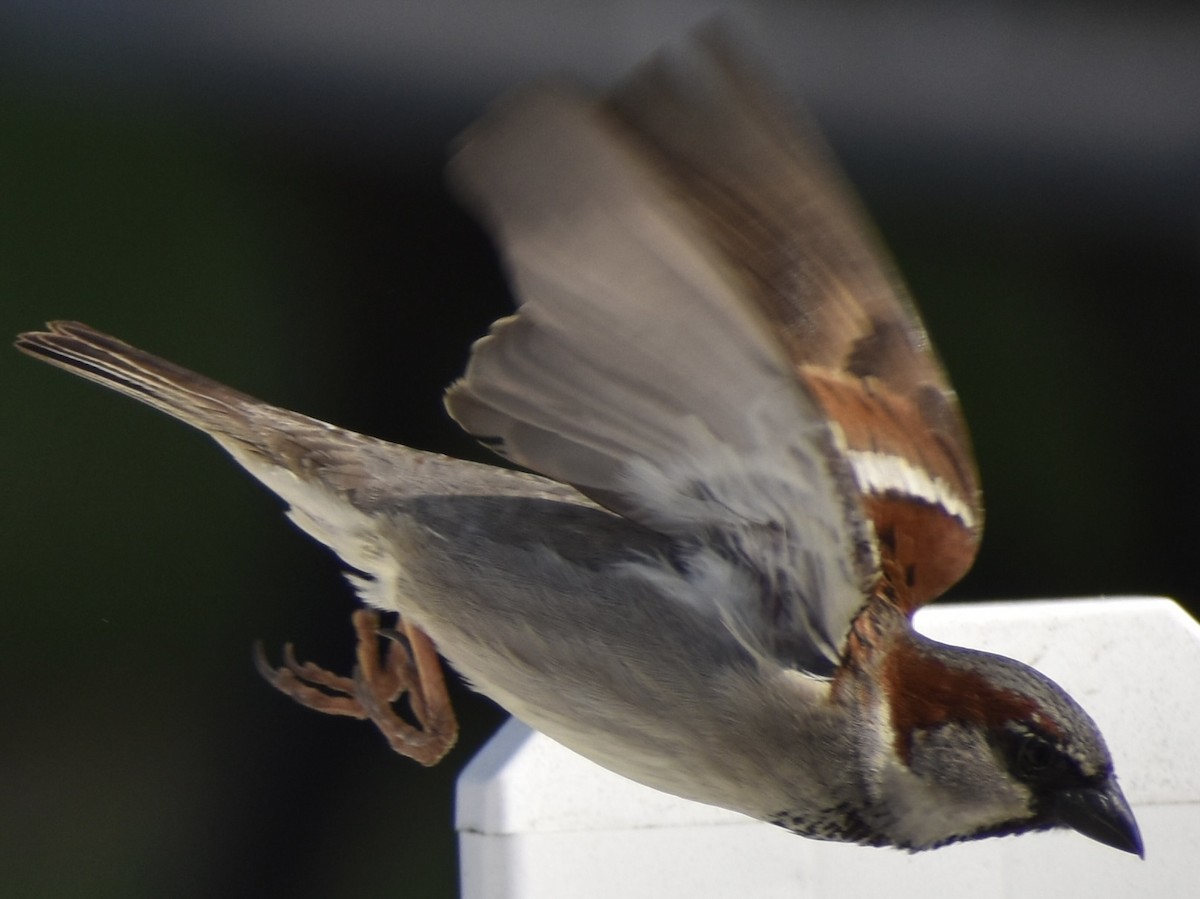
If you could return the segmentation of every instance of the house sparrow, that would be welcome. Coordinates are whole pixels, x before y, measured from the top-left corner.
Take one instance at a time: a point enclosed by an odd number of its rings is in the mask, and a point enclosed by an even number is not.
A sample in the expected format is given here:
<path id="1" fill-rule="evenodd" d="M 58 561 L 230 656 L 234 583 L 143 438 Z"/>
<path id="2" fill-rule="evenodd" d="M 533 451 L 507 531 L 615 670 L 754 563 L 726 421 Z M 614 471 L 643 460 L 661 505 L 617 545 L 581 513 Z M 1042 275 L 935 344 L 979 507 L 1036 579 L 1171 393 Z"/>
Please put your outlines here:
<path id="1" fill-rule="evenodd" d="M 367 609 L 356 614 L 360 659 L 352 677 L 339 677 L 286 653 L 281 668 L 258 662 L 273 684 L 312 708 L 373 720 L 398 750 L 430 765 L 447 752 L 457 732 L 437 653 L 510 712 L 595 762 L 657 789 L 742 812 L 810 837 L 919 850 L 964 840 L 1063 826 L 1141 856 L 1141 837 L 1096 724 L 1059 686 L 1021 662 L 929 641 L 911 628 L 913 612 L 948 589 L 972 565 L 983 525 L 979 486 L 961 414 L 919 319 L 818 141 L 712 34 L 658 55 L 601 100 L 547 84 L 505 101 L 460 140 L 450 178 L 499 242 L 520 304 L 475 345 L 465 374 L 446 393 L 448 412 L 478 440 L 534 474 L 456 460 L 359 435 L 258 401 L 78 323 L 59 322 L 17 339 L 20 350 L 141 400 L 206 432 L 288 505 L 291 521 L 341 556 Z M 377 611 L 400 613 L 396 628 L 381 627 Z M 392 704 L 406 694 L 410 717 Z"/>

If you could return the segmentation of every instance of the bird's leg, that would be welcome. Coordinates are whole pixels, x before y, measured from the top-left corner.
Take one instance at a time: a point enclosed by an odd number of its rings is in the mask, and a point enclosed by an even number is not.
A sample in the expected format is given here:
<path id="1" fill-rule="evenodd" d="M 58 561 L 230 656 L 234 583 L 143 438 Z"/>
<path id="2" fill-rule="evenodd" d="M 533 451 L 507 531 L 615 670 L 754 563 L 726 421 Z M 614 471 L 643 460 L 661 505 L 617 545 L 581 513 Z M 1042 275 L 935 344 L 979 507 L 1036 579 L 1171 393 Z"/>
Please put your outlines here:
<path id="1" fill-rule="evenodd" d="M 336 675 L 311 663 L 298 663 L 290 644 L 284 647 L 284 666 L 275 669 L 267 661 L 260 644 L 256 649 L 256 663 L 260 672 L 269 683 L 304 706 L 325 713 L 372 720 L 395 751 L 428 766 L 436 763 L 453 747 L 459 730 L 446 687 L 441 661 L 430 638 L 416 626 L 400 620 L 401 631 L 381 628 L 377 613 L 362 608 L 354 613 L 353 620 L 358 639 L 356 664 L 352 678 Z M 392 705 L 406 695 L 414 724 L 404 719 Z M 379 637 L 389 640 L 386 653 L 380 652 Z"/>
<path id="2" fill-rule="evenodd" d="M 361 609 L 355 613 L 354 622 L 359 636 L 358 663 L 354 674 L 358 698 L 367 714 L 396 751 L 426 765 L 436 764 L 452 747 L 457 739 L 458 726 L 447 691 L 440 659 L 430 638 L 418 627 L 403 619 L 399 623 L 402 630 L 394 635 L 383 633 L 390 641 L 384 666 L 375 646 L 380 632 L 375 614 Z M 416 726 L 403 719 L 393 707 L 393 703 L 405 692 Z"/>

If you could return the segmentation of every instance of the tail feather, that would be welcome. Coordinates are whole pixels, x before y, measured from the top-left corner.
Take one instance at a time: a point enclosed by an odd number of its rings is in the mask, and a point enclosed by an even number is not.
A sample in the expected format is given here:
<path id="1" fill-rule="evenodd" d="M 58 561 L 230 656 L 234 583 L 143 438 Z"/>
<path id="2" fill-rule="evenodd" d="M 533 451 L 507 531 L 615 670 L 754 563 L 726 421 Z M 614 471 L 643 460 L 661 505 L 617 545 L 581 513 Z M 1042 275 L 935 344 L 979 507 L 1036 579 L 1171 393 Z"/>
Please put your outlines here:
<path id="1" fill-rule="evenodd" d="M 213 435 L 230 434 L 230 422 L 244 423 L 248 410 L 266 405 L 251 397 L 197 373 L 146 352 L 79 322 L 55 321 L 47 323 L 47 330 L 21 333 L 14 344 L 22 352 L 138 400 Z"/>
<path id="2" fill-rule="evenodd" d="M 370 516 L 364 512 L 399 489 L 398 465 L 402 467 L 418 452 L 382 442 L 267 404 L 218 382 L 139 349 L 81 323 L 58 321 L 49 323 L 46 330 L 20 334 L 14 345 L 25 353 L 145 403 L 209 434 L 246 470 L 290 505 L 289 516 L 303 530 L 335 550 L 351 567 L 374 573 L 379 561 L 371 551 Z"/>
<path id="3" fill-rule="evenodd" d="M 156 408 L 208 434 L 253 475 L 293 505 L 308 505 L 313 491 L 304 485 L 316 484 L 341 493 L 368 488 L 382 490 L 376 472 L 382 462 L 405 450 L 263 402 L 197 373 L 139 349 L 82 323 L 58 321 L 47 324 L 47 330 L 20 334 L 14 344 L 21 351 Z"/>

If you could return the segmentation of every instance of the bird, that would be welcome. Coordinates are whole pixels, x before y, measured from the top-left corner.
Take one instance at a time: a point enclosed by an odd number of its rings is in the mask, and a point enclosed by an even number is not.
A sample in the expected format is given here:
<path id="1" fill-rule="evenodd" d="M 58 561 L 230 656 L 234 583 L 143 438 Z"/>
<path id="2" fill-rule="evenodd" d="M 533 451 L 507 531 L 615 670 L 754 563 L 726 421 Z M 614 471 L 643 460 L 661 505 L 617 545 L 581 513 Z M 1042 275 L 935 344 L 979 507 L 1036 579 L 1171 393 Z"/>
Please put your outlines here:
<path id="1" fill-rule="evenodd" d="M 59 321 L 17 337 L 19 350 L 141 401 L 205 432 L 286 504 L 291 522 L 339 555 L 364 606 L 354 613 L 358 659 L 349 677 L 298 660 L 290 644 L 276 667 L 259 646 L 256 664 L 273 685 L 310 708 L 372 721 L 397 751 L 428 765 L 444 757 L 458 734 L 440 659 L 518 718 L 600 765 L 656 789 L 746 814 L 807 837 L 917 852 L 963 841 L 1063 827 L 1143 858 L 1143 842 L 1099 727 L 1066 691 L 1030 666 L 998 655 L 937 643 L 914 630 L 913 613 L 945 592 L 971 568 L 983 530 L 982 493 L 961 409 L 914 306 L 818 132 L 725 35 L 707 31 L 665 47 L 602 95 L 557 80 L 537 84 L 501 100 L 460 138 L 449 160 L 449 182 L 495 240 L 518 304 L 472 347 L 464 374 L 446 390 L 445 407 L 463 429 L 511 465 L 465 461 L 368 437 L 260 401 L 78 322 Z"/>

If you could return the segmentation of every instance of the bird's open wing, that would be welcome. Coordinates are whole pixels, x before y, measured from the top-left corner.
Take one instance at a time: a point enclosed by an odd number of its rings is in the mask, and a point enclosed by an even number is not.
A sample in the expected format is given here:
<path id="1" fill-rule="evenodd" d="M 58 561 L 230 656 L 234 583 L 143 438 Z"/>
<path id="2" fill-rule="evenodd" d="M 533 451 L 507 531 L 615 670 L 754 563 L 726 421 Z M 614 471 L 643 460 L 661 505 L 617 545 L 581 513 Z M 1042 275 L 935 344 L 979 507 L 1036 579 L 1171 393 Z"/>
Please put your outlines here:
<path id="1" fill-rule="evenodd" d="M 960 577 L 973 557 L 980 517 L 974 470 L 958 411 L 911 305 L 900 297 L 835 174 L 818 151 L 803 143 L 779 104 L 709 39 L 656 58 L 608 97 L 596 102 L 566 88 L 543 87 L 511 99 L 467 134 L 451 165 L 452 179 L 496 236 L 510 270 L 521 307 L 476 344 L 466 374 L 447 393 L 447 407 L 465 429 L 516 463 L 575 486 L 613 510 L 661 531 L 717 547 L 742 576 L 729 590 L 731 608 L 720 610 L 755 647 L 814 669 L 835 664 L 850 621 L 885 568 L 910 544 L 930 540 L 930 525 L 896 501 L 914 494 L 947 521 L 931 539 L 952 549 L 954 558 L 907 574 L 913 606 Z"/>

